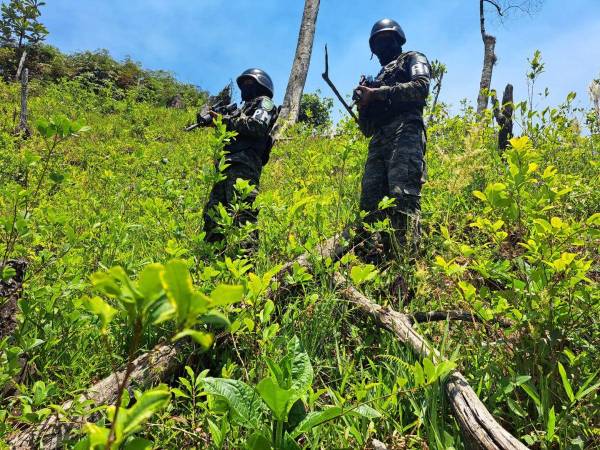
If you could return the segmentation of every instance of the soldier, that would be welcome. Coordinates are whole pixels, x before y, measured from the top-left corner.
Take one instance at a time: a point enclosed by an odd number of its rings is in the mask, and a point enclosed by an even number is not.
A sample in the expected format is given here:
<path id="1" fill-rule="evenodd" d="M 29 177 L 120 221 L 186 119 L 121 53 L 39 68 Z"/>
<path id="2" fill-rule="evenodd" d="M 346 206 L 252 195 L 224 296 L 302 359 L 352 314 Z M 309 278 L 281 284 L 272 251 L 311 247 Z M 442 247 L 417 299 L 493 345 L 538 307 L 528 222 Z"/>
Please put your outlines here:
<path id="1" fill-rule="evenodd" d="M 414 218 L 413 223 L 415 236 L 418 240 L 421 187 L 425 181 L 426 171 L 424 159 L 426 137 L 423 116 L 423 110 L 428 95 L 430 79 L 430 66 L 426 57 L 419 52 L 403 52 L 402 47 L 406 41 L 404 32 L 396 20 L 384 19 L 374 23 L 369 40 L 371 50 L 379 59 L 382 69 L 374 80 L 370 81 L 364 78 L 354 91 L 359 113 L 359 126 L 365 136 L 371 137 L 362 183 L 360 208 L 368 213 L 365 222 L 372 223 L 385 217 L 378 206 L 385 195 L 396 200 L 389 217 L 394 231 L 393 236 L 384 237 L 382 244 L 385 252 L 389 253 L 394 242 L 405 247 L 410 218 Z M 359 230 L 358 237 L 365 237 L 365 230 Z"/>
<path id="2" fill-rule="evenodd" d="M 218 226 L 210 212 L 221 202 L 226 208 L 230 206 L 234 198 L 235 191 L 234 186 L 238 178 L 249 181 L 255 188 L 247 200 L 252 206 L 256 197 L 262 168 L 267 163 L 273 142 L 270 133 L 277 118 L 278 110 L 272 100 L 274 90 L 272 81 L 268 74 L 262 70 L 257 68 L 244 71 L 236 80 L 241 92 L 243 103 L 242 107 L 232 114 L 223 116 L 223 122 L 229 130 L 235 131 L 239 134 L 225 147 L 227 167 L 224 171 L 225 179 L 216 183 L 212 190 L 204 211 L 204 227 L 207 242 L 214 242 L 223 240 L 224 236 L 217 230 Z M 252 207 L 236 215 L 233 222 L 237 225 L 241 225 L 247 222 L 256 223 L 259 212 Z M 212 118 L 217 117 L 217 112 L 209 111 Z"/>

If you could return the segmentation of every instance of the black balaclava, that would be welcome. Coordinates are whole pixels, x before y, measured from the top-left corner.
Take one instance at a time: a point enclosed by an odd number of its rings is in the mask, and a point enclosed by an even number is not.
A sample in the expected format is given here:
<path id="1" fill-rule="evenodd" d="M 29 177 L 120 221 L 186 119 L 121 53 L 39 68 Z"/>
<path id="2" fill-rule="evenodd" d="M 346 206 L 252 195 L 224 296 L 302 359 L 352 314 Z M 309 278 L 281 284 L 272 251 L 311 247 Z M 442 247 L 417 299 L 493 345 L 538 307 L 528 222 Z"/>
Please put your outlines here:
<path id="1" fill-rule="evenodd" d="M 261 95 L 263 90 L 259 84 L 252 78 L 248 78 L 248 81 L 244 80 L 244 82 L 240 88 L 241 92 L 241 97 L 244 102 L 250 101 Z"/>
<path id="2" fill-rule="evenodd" d="M 373 41 L 372 51 L 378 58 L 382 66 L 384 66 L 395 60 L 402 52 L 402 48 L 398 39 L 395 34 L 384 32 L 378 36 L 377 35 Z"/>

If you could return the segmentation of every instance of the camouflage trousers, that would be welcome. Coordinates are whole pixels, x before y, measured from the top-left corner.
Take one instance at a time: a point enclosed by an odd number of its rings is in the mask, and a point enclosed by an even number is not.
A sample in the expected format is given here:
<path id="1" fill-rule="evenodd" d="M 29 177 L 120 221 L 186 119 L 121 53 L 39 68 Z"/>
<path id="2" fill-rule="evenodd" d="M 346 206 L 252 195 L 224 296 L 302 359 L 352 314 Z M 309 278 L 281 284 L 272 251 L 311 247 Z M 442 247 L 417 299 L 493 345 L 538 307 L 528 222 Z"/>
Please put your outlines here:
<path id="1" fill-rule="evenodd" d="M 231 161 L 229 166 L 225 169 L 224 174 L 226 178 L 216 183 L 210 193 L 209 199 L 204 209 L 204 230 L 206 233 L 206 242 L 214 242 L 224 240 L 224 236 L 218 229 L 218 224 L 211 215 L 211 211 L 214 215 L 216 205 L 222 204 L 231 216 L 233 213 L 230 207 L 235 199 L 235 183 L 238 178 L 249 181 L 255 188 L 253 192 L 245 199 L 245 202 L 253 205 L 257 195 L 260 176 L 262 168 L 257 168 L 243 163 Z M 258 212 L 252 205 L 251 207 L 235 213 L 233 220 L 234 225 L 239 226 L 247 222 L 256 223 L 258 219 Z M 253 240 L 257 239 L 257 233 L 254 234 Z"/>
<path id="2" fill-rule="evenodd" d="M 388 254 L 397 245 L 397 250 L 407 245 L 407 235 L 410 228 L 415 247 L 420 239 L 420 206 L 421 188 L 426 176 L 426 169 L 424 158 L 426 140 L 423 124 L 417 121 L 393 123 L 376 133 L 370 144 L 362 182 L 360 208 L 368 213 L 365 222 L 370 223 L 389 217 L 393 231 L 392 236 L 382 236 L 383 251 Z M 395 205 L 389 209 L 381 211 L 378 204 L 386 196 L 395 199 Z M 359 230 L 359 238 L 368 239 L 364 230 Z"/>

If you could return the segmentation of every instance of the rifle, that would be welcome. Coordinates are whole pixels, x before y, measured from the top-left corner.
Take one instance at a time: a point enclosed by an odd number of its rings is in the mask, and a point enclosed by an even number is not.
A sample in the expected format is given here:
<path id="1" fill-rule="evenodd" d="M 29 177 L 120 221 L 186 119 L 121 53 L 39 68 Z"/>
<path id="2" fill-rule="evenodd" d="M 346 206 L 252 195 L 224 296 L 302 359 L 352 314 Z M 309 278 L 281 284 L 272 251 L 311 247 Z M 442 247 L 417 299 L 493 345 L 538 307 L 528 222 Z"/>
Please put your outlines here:
<path id="1" fill-rule="evenodd" d="M 361 75 L 359 82 L 359 86 L 365 86 L 371 88 L 380 88 L 382 85 L 381 81 L 376 80 L 374 77 L 370 76 Z M 357 89 L 354 89 L 352 98 L 353 102 L 351 106 L 352 107 L 360 100 L 361 96 L 361 91 Z"/>
<path id="2" fill-rule="evenodd" d="M 354 102 L 350 107 L 341 95 L 338 90 L 329 77 L 328 52 L 327 45 L 325 45 L 325 70 L 322 74 L 322 77 L 332 90 L 338 99 L 354 120 L 358 123 L 358 118 L 352 109 L 352 106 L 354 106 Z"/>
<path id="3" fill-rule="evenodd" d="M 213 119 L 209 112 L 212 111 L 222 115 L 234 115 L 238 109 L 237 103 L 231 103 L 231 83 L 227 84 L 217 96 L 211 96 L 197 115 L 195 123 L 185 128 L 185 131 L 189 132 L 197 128 L 211 126 L 213 122 Z"/>

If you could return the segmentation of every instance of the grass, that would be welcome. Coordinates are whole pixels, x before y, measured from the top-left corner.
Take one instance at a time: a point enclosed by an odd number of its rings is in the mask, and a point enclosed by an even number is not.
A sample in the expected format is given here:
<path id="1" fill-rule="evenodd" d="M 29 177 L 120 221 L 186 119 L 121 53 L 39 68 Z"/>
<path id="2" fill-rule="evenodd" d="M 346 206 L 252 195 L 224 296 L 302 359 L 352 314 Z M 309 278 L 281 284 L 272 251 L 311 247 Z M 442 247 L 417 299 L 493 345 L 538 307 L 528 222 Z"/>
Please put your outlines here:
<path id="1" fill-rule="evenodd" d="M 119 265 L 134 279 L 148 263 L 184 260 L 199 291 L 207 293 L 220 283 L 244 284 L 246 300 L 228 310 L 234 331 L 227 344 L 204 352 L 194 343 L 187 344 L 187 363 L 196 375 L 207 368 L 209 376 L 239 379 L 254 385 L 269 372 L 264 357 L 281 355 L 284 344 L 297 335 L 316 370 L 312 388 L 303 401 L 309 410 L 368 402 L 382 417 L 367 419 L 348 415 L 313 429 L 298 441 L 303 448 L 368 448 L 373 436 L 395 448 L 464 448 L 464 443 L 438 382 L 422 386 L 415 377 L 416 357 L 342 300 L 331 284 L 332 271 L 362 265 L 353 257 L 336 267 L 321 262 L 312 274 L 297 272 L 289 275 L 287 291 L 270 303 L 261 295 L 252 297 L 250 273 L 261 275 L 311 248 L 355 220 L 367 143 L 351 122 L 340 125 L 341 133 L 333 138 L 314 137 L 310 130 L 294 129 L 289 140 L 277 145 L 260 181 L 260 249 L 252 261 L 238 261 L 235 241 L 225 253 L 233 258 L 227 265 L 218 250 L 206 245 L 201 237 L 202 209 L 214 177 L 212 155 L 220 142 L 210 131 L 182 133 L 194 112 L 173 110 L 90 92 L 74 82 L 33 85 L 30 106 L 33 121 L 63 114 L 92 128 L 59 144 L 44 175 L 42 164 L 30 155 L 44 155 L 44 139 L 37 133 L 26 142 L 11 136 L 18 93 L 14 85 L 0 84 L 3 111 L 0 115 L 0 251 L 4 252 L 18 191 L 30 192 L 34 180 L 41 180 L 41 190 L 32 197 L 30 215 L 19 218 L 18 241 L 9 256 L 30 260 L 16 334 L 0 343 L 3 362 L 0 375 L 6 394 L 0 403 L 0 435 L 44 418 L 50 405 L 60 403 L 125 363 L 132 333 L 121 313 L 112 321 L 107 335 L 110 351 L 102 344 L 98 318 L 89 312 L 81 298 L 95 293 L 89 276 Z M 598 311 L 598 204 L 597 136 L 582 136 L 571 122 L 577 113 L 566 105 L 553 115 L 534 112 L 541 127 L 524 128 L 531 141 L 518 143 L 503 156 L 495 147 L 495 129 L 468 110 L 455 118 L 438 115 L 429 129 L 427 156 L 430 179 L 423 192 L 423 251 L 418 257 L 389 264 L 359 287 L 372 299 L 407 312 L 465 308 L 484 318 L 503 316 L 514 322 L 509 330 L 464 323 L 420 325 L 419 331 L 455 362 L 499 422 L 532 448 L 593 448 L 598 445 Z M 200 392 L 196 401 L 175 397 L 136 432 L 161 448 L 242 448 L 249 433 Z M 145 328 L 139 353 L 172 334 L 173 326 L 162 324 Z M 405 279 L 412 298 L 398 298 L 391 287 L 399 274 Z M 44 400 L 35 401 L 36 381 L 48 387 Z M 27 370 L 8 362 L 18 354 Z M 250 265 L 246 274 L 236 273 L 241 265 Z M 483 201 L 472 195 L 474 190 L 486 194 Z M 184 384 L 175 378 L 170 384 L 181 389 Z M 40 414 L 26 418 L 27 407 Z"/>

